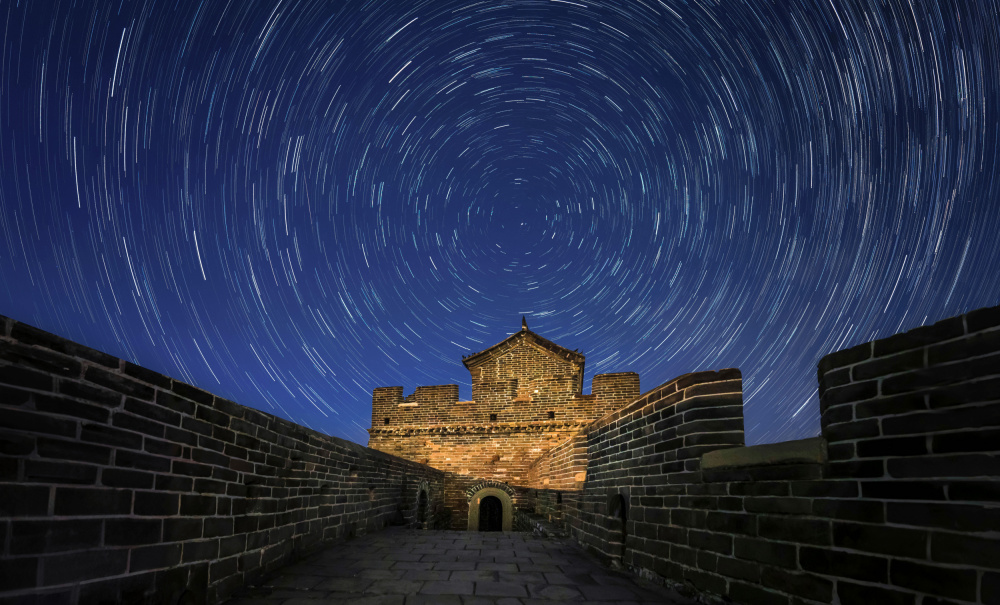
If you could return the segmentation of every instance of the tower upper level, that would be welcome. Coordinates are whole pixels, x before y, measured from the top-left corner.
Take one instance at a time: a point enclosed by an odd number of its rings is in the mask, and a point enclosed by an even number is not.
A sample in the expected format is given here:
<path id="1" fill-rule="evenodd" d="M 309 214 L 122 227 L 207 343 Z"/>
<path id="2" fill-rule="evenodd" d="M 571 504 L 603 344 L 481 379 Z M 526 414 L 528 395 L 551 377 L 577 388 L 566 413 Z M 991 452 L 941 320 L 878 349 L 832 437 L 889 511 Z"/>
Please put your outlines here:
<path id="1" fill-rule="evenodd" d="M 470 373 L 472 384 L 472 401 L 458 401 L 458 384 L 417 387 L 413 394 L 403 397 L 403 387 L 379 387 L 373 392 L 372 432 L 402 429 L 424 429 L 443 430 L 447 427 L 489 429 L 534 427 L 542 429 L 581 425 L 634 400 L 639 394 L 639 376 L 633 373 L 595 375 L 591 395 L 582 395 L 585 360 L 584 354 L 563 347 L 531 331 L 523 317 L 521 329 L 495 345 L 463 358 L 463 363 Z"/>

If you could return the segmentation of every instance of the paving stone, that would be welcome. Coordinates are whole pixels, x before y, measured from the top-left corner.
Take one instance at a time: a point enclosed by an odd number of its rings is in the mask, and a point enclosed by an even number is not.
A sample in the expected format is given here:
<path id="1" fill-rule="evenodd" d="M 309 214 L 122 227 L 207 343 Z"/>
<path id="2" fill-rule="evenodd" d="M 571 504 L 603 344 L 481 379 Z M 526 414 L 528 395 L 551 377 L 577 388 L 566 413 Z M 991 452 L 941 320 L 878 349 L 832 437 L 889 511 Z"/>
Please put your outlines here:
<path id="1" fill-rule="evenodd" d="M 406 570 L 365 569 L 364 569 L 358 572 L 356 577 L 377 580 L 389 580 L 400 579 Z"/>
<path id="2" fill-rule="evenodd" d="M 533 584 L 528 586 L 532 597 L 554 600 L 576 600 L 582 597 L 580 591 L 575 588 L 564 585 L 538 584 Z"/>
<path id="3" fill-rule="evenodd" d="M 315 590 L 363 593 L 375 580 L 366 578 L 328 578 L 314 587 Z"/>
<path id="4" fill-rule="evenodd" d="M 405 601 L 405 605 L 463 605 L 462 597 L 455 595 L 407 595 Z"/>
<path id="5" fill-rule="evenodd" d="M 478 596 L 497 596 L 526 597 L 528 596 L 526 587 L 522 584 L 509 582 L 476 582 L 475 587 L 475 594 Z"/>
<path id="6" fill-rule="evenodd" d="M 398 594 L 402 595 L 418 593 L 423 585 L 423 581 L 403 580 L 383 580 L 372 583 L 365 591 L 365 593 L 380 594 Z"/>
<path id="7" fill-rule="evenodd" d="M 498 574 L 499 572 L 487 570 L 473 570 L 469 571 L 453 571 L 448 579 L 452 581 L 486 581 L 493 582 L 498 581 Z"/>
<path id="8" fill-rule="evenodd" d="M 409 570 L 411 571 L 406 571 L 400 579 L 405 580 L 432 581 L 439 581 L 448 580 L 452 572 L 448 571 L 426 570 Z"/>
<path id="9" fill-rule="evenodd" d="M 483 570 L 501 571 L 514 572 L 518 571 L 517 565 L 512 563 L 481 562 L 476 564 L 476 569 Z"/>
<path id="10" fill-rule="evenodd" d="M 430 581 L 425 583 L 421 589 L 420 594 L 431 595 L 472 595 L 474 592 L 473 582 L 465 581 Z"/>
<path id="11" fill-rule="evenodd" d="M 584 585 L 586 586 L 579 586 L 579 589 L 585 598 L 593 600 L 611 600 L 615 601 L 628 600 L 634 600 L 636 597 L 636 593 L 628 588 L 623 586 Z"/>

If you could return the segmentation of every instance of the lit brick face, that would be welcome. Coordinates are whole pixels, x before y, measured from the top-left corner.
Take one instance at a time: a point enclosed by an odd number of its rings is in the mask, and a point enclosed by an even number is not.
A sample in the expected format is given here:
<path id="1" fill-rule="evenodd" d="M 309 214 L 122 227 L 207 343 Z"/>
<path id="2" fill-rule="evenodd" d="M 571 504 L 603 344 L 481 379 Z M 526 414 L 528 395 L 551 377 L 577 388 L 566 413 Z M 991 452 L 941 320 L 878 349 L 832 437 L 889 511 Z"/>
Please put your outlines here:
<path id="1" fill-rule="evenodd" d="M 488 479 L 515 484 L 527 484 L 531 465 L 545 453 L 579 433 L 586 425 L 636 399 L 639 394 L 639 376 L 634 373 L 609 374 L 594 376 L 591 395 L 582 395 L 585 357 L 549 341 L 525 328 L 498 344 L 463 360 L 472 377 L 473 401 L 458 401 L 458 385 L 418 386 L 414 393 L 404 398 L 402 387 L 382 387 L 374 390 L 372 426 L 369 447 L 442 470 L 476 479 Z M 464 501 L 448 502 L 449 508 L 462 509 L 455 513 L 456 524 L 460 526 Z"/>

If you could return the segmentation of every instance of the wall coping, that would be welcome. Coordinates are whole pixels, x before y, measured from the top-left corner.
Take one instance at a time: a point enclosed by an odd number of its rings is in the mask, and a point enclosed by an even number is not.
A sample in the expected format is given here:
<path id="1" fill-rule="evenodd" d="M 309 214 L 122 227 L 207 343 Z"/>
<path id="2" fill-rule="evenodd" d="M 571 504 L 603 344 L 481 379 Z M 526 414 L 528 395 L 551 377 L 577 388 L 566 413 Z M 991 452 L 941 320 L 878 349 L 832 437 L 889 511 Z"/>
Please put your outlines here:
<path id="1" fill-rule="evenodd" d="M 805 439 L 718 450 L 706 453 L 701 458 L 701 470 L 791 464 L 814 463 L 824 463 L 828 460 L 826 442 L 823 436 Z"/>

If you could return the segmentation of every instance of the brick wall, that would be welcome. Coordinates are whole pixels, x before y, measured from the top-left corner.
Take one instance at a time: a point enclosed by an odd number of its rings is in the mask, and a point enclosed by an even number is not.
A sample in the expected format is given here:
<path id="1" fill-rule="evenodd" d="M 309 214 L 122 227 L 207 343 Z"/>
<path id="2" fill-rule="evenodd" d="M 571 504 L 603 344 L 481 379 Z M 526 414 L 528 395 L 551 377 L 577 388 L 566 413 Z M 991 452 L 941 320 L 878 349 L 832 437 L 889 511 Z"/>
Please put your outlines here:
<path id="1" fill-rule="evenodd" d="M 185 589 L 195 601 L 216 601 L 253 579 L 331 541 L 379 529 L 391 522 L 414 522 L 418 485 L 425 480 L 430 487 L 431 517 L 447 514 L 443 509 L 444 473 L 310 430 L 265 413 L 249 409 L 154 372 L 0 316 L 0 597 L 49 593 L 55 602 L 174 601 Z"/>
<path id="2" fill-rule="evenodd" d="M 590 422 L 634 400 L 639 394 L 639 375 L 630 372 L 594 376 L 592 394 L 584 395 L 580 392 L 585 356 L 563 348 L 525 329 L 500 343 L 464 359 L 472 377 L 473 401 L 458 401 L 458 385 L 420 387 L 404 398 L 402 387 L 380 387 L 373 390 L 373 416 L 369 447 L 455 474 L 457 485 L 447 490 L 446 505 L 451 512 L 453 529 L 464 529 L 467 525 L 467 505 L 460 485 L 485 478 L 517 485 L 534 484 L 532 464 L 546 452 L 581 432 Z M 535 505 L 518 496 L 515 503 L 535 509 Z"/>
<path id="3" fill-rule="evenodd" d="M 747 604 L 835 603 L 1000 604 L 1000 307 L 993 307 L 826 356 L 819 365 L 823 437 L 800 441 L 743 448 L 739 377 L 730 370 L 684 376 L 595 423 L 587 431 L 589 461 L 585 486 L 564 510 L 564 524 L 582 544 L 609 560 L 621 560 L 632 569 Z"/>

